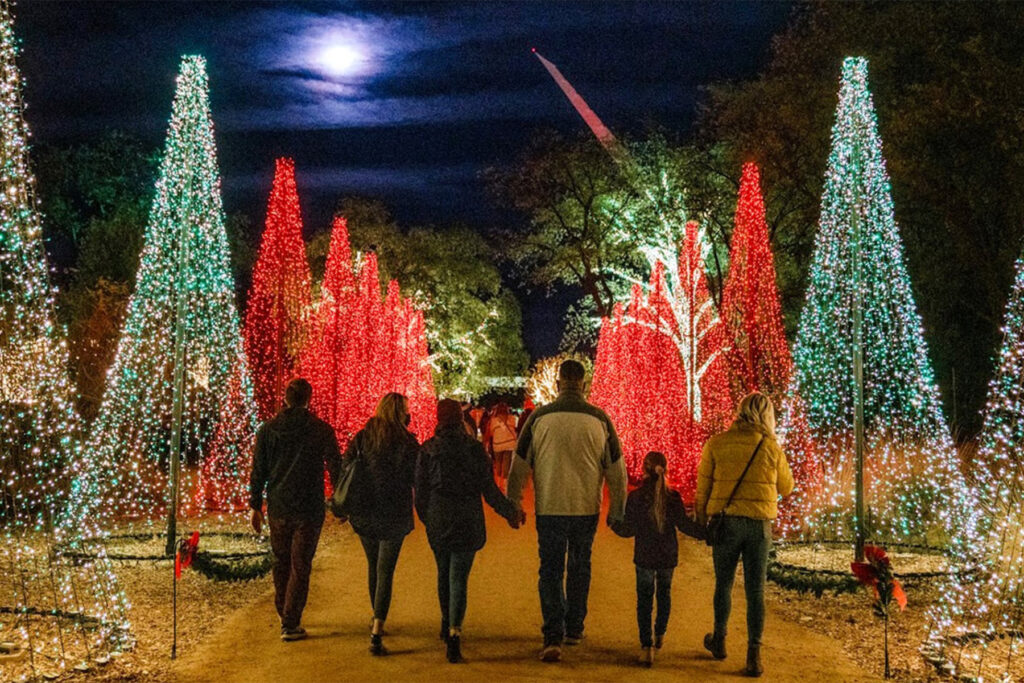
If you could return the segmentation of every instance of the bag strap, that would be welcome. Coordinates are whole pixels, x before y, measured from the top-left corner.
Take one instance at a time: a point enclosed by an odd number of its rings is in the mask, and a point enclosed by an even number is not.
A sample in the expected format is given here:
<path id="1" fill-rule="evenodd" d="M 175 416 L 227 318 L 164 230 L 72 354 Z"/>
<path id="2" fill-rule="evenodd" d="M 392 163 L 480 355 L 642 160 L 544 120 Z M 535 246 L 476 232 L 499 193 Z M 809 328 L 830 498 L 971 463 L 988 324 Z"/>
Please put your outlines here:
<path id="1" fill-rule="evenodd" d="M 738 489 L 746 475 L 752 463 L 760 449 L 764 441 L 764 437 L 762 436 L 749 459 L 740 477 L 737 481 L 721 513 L 724 515 L 726 510 L 731 504 Z"/>

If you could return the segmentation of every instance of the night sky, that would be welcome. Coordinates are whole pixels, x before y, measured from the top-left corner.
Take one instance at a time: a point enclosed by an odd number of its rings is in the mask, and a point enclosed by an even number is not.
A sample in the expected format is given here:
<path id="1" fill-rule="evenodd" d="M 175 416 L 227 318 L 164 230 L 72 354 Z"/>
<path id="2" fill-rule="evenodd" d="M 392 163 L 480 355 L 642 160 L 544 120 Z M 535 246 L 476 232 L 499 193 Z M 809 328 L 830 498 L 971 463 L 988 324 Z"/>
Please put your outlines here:
<path id="1" fill-rule="evenodd" d="M 701 86 L 717 81 L 752 77 L 766 62 L 771 36 L 785 25 L 791 5 L 765 2 L 587 3 L 414 3 L 48 2 L 23 0 L 15 8 L 15 28 L 24 48 L 19 61 L 26 80 L 27 118 L 37 143 L 60 144 L 87 140 L 113 127 L 134 135 L 157 147 L 162 145 L 181 54 L 203 53 L 209 61 L 211 97 L 227 212 L 245 212 L 261 227 L 276 156 L 294 156 L 307 234 L 327 229 L 336 199 L 349 194 L 384 199 L 402 224 L 467 223 L 481 228 L 513 219 L 492 206 L 477 175 L 484 167 L 513 161 L 537 129 L 552 128 L 571 134 L 584 129 L 580 119 L 529 49 L 534 46 L 563 72 L 614 133 L 629 134 L 652 122 L 685 135 L 693 122 Z M 560 336 L 559 306 L 530 297 L 524 301 L 527 344 L 534 355 L 553 352 Z"/>

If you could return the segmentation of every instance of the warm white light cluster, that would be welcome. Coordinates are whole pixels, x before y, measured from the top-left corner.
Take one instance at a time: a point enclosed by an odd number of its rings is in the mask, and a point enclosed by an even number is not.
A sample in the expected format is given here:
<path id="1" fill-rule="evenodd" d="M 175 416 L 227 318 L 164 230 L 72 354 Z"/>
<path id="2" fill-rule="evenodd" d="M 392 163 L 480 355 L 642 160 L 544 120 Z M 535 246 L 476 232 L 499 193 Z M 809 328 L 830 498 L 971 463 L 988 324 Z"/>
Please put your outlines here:
<path id="1" fill-rule="evenodd" d="M 9 4 L 0 1 L 0 640 L 15 652 L 0 661 L 0 680 L 52 678 L 72 669 L 89 670 L 131 644 L 125 601 L 97 539 L 99 533 L 88 518 L 77 525 L 54 524 L 66 496 L 67 473 L 80 465 L 79 422 L 73 403 L 74 393 L 67 372 L 68 353 L 63 333 L 54 323 L 54 290 L 50 283 L 27 150 L 28 128 L 23 118 L 20 74 L 15 62 L 16 50 Z M 92 559 L 77 561 L 67 554 L 87 550 Z"/>

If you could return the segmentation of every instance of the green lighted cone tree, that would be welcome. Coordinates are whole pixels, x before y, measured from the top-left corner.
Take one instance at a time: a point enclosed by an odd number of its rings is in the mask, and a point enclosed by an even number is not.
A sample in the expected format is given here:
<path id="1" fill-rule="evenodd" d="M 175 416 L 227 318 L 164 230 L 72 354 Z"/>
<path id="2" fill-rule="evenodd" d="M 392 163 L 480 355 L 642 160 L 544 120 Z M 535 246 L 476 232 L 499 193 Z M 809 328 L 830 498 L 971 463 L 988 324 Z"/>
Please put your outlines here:
<path id="1" fill-rule="evenodd" d="M 67 370 L 68 352 L 62 332 L 54 325 L 54 292 L 49 279 L 27 148 L 29 133 L 23 117 L 20 74 L 15 62 L 16 49 L 9 4 L 0 0 L 0 640 L 8 656 L 0 657 L 0 681 L 53 678 L 72 668 L 87 670 L 130 644 L 125 602 L 101 547 L 95 547 L 91 525 L 53 525 L 66 491 L 66 472 L 77 464 L 79 427 Z M 92 558 L 78 563 L 66 554 L 87 549 Z"/>
<path id="2" fill-rule="evenodd" d="M 203 491 L 218 491 L 221 500 L 206 501 L 220 508 L 240 499 L 256 421 L 252 385 L 246 366 L 229 260 L 209 103 L 206 64 L 201 55 L 182 58 L 167 139 L 134 290 L 100 410 L 86 445 L 86 469 L 73 485 L 71 505 L 76 518 L 96 514 L 107 520 L 122 518 L 153 519 L 166 511 L 166 472 L 171 458 L 205 459 L 216 464 L 217 473 L 204 466 L 202 476 L 220 483 Z M 169 453 L 172 412 L 176 314 L 179 295 L 183 297 L 184 384 L 182 453 Z M 233 482 L 237 490 L 224 490 L 223 482 Z M 235 408 L 225 411 L 225 402 L 231 402 Z"/>
<path id="3" fill-rule="evenodd" d="M 869 539 L 945 544 L 963 516 L 968 518 L 973 510 L 948 432 L 903 257 L 872 99 L 867 85 L 867 60 L 848 57 L 843 63 L 838 105 L 805 306 L 801 317 L 795 351 L 796 393 L 805 400 L 812 437 L 819 446 L 826 472 L 825 492 L 811 521 L 812 533 L 819 537 L 852 538 L 855 514 L 854 406 L 856 386 L 853 361 L 854 311 L 859 287 L 863 325 L 866 526 Z"/>
<path id="4" fill-rule="evenodd" d="M 1003 328 L 1004 338 L 994 377 L 990 383 L 977 459 L 986 466 L 979 474 L 983 531 L 976 549 L 981 560 L 981 571 L 961 577 L 954 576 L 932 612 L 930 637 L 924 649 L 926 657 L 938 665 L 951 667 L 949 672 L 971 680 L 1019 680 L 1024 672 L 1021 655 L 1024 650 L 1024 461 L 1020 454 L 1024 439 L 1024 258 L 1024 254 L 1016 263 L 1016 276 L 1007 306 Z"/>

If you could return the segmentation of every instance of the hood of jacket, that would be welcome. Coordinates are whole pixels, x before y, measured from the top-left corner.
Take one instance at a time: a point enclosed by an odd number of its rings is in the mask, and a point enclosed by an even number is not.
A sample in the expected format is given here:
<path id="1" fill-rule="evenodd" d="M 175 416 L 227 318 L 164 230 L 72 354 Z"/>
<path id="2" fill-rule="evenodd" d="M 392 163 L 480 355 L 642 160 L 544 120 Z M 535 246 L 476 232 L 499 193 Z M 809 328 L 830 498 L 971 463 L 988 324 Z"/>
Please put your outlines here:
<path id="1" fill-rule="evenodd" d="M 314 419 L 313 414 L 305 407 L 289 407 L 284 409 L 266 424 L 268 430 L 278 435 L 285 436 L 306 430 Z"/>

